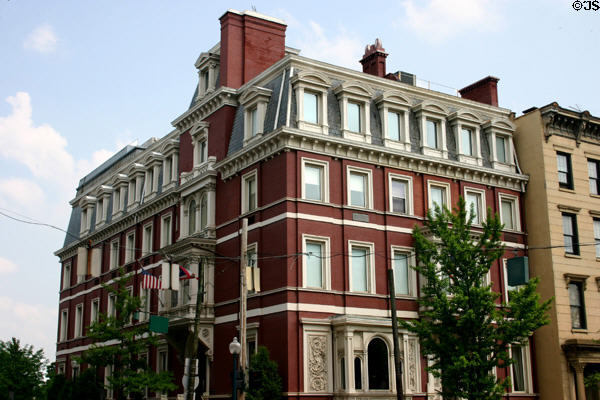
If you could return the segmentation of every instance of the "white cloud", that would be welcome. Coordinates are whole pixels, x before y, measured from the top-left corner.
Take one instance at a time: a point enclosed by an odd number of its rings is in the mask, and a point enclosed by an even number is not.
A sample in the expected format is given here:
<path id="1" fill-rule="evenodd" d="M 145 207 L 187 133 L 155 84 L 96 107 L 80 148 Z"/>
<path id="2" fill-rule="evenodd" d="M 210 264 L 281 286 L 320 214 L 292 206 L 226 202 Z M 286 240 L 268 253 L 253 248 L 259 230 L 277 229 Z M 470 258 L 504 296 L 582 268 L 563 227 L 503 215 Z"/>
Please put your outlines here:
<path id="1" fill-rule="evenodd" d="M 325 32 L 324 28 L 316 22 L 311 20 L 307 23 L 303 23 L 294 18 L 291 14 L 284 10 L 278 10 L 273 12 L 288 23 L 288 29 L 286 33 L 292 42 L 291 46 L 298 47 L 301 51 L 300 55 L 308 57 L 354 69 L 361 69 L 359 61 L 362 57 L 365 42 L 354 32 L 342 25 L 338 25 L 334 32 Z"/>
<path id="2" fill-rule="evenodd" d="M 45 194 L 42 188 L 36 183 L 30 180 L 19 178 L 10 178 L 6 179 L 0 179 L 0 205 L 8 208 L 17 203 L 22 209 L 30 211 L 44 205 L 45 199 Z"/>
<path id="3" fill-rule="evenodd" d="M 17 271 L 18 269 L 17 265 L 13 262 L 5 258 L 0 257 L 0 275 L 4 275 L 11 274 Z"/>
<path id="4" fill-rule="evenodd" d="M 34 29 L 29 35 L 28 35 L 23 44 L 25 49 L 33 50 L 42 53 L 51 53 L 55 51 L 58 43 L 58 39 L 51 25 L 44 24 Z"/>
<path id="5" fill-rule="evenodd" d="M 502 21 L 501 14 L 498 9 L 498 3 L 490 0 L 430 0 L 426 2 L 417 2 L 413 0 L 407 0 L 402 3 L 405 13 L 405 21 L 401 24 L 408 27 L 428 41 L 435 43 L 445 42 L 458 34 L 468 31 L 492 31 L 498 29 Z"/>
<path id="6" fill-rule="evenodd" d="M 20 302 L 5 296 L 0 296 L 0 312 L 3 317 L 0 326 L 0 338 L 3 340 L 8 340 L 12 337 L 19 339 L 23 345 L 28 344 L 33 345 L 35 349 L 43 348 L 46 359 L 54 360 L 58 316 L 56 307 L 50 307 L 40 304 L 31 304 Z"/>

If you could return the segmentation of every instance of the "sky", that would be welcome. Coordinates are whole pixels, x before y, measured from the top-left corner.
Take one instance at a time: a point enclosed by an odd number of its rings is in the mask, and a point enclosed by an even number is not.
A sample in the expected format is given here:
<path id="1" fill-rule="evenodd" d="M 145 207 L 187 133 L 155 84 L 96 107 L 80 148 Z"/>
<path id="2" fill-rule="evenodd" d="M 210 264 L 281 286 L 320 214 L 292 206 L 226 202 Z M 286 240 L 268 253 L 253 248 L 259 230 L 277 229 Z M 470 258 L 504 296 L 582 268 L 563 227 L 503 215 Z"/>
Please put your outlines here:
<path id="1" fill-rule="evenodd" d="M 243 10 L 255 8 L 258 12 L 287 21 L 286 45 L 302 50 L 301 55 L 358 70 L 365 46 L 380 38 L 388 54 L 387 72 L 400 70 L 416 74 L 420 84 L 451 93 L 489 75 L 499 77 L 499 105 L 520 114 L 522 110 L 556 101 L 562 106 L 600 116 L 600 51 L 600 11 L 574 10 L 572 1 L 462 0 L 311 1 L 231 1 L 223 5 L 206 1 L 128 0 L 124 1 L 68 0 L 0 0 L 0 159 L 0 341 L 14 337 L 43 350 L 48 359 L 55 359 L 60 268 L 54 251 L 62 247 L 65 233 L 51 227 L 18 222 L 5 216 L 66 228 L 78 180 L 127 144 L 142 143 L 151 137 L 161 137 L 173 130 L 171 122 L 188 108 L 198 77 L 194 64 L 199 54 L 219 42 L 220 27 L 218 18 L 229 8 Z"/>

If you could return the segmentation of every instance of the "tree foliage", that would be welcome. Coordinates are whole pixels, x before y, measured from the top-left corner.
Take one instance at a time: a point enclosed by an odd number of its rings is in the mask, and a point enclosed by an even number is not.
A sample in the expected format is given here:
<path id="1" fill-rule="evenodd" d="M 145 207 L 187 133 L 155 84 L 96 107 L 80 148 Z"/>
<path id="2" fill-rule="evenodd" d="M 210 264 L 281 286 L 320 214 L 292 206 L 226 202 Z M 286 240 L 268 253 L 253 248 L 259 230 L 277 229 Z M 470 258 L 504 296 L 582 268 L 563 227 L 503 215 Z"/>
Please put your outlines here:
<path id="1" fill-rule="evenodd" d="M 112 367 L 112 375 L 107 378 L 116 399 L 130 397 L 134 399 L 143 397 L 147 388 L 150 392 L 175 390 L 172 374 L 167 371 L 157 373 L 149 367 L 147 359 L 139 356 L 146 353 L 150 345 L 156 345 L 156 339 L 150 332 L 147 324 L 141 324 L 132 325 L 133 314 L 141 308 L 141 298 L 132 296 L 126 287 L 127 279 L 120 269 L 120 275 L 114 285 L 103 285 L 109 294 L 115 296 L 115 315 L 101 314 L 99 321 L 91 325 L 88 336 L 94 340 L 94 344 L 85 352 L 80 360 L 96 368 Z M 113 345 L 103 345 L 107 342 L 117 343 Z"/>
<path id="2" fill-rule="evenodd" d="M 492 291 L 491 285 L 485 283 L 485 278 L 493 262 L 499 259 L 504 253 L 501 237 L 502 224 L 497 216 L 488 211 L 488 217 L 478 234 L 471 230 L 473 215 L 466 208 L 465 202 L 461 197 L 454 211 L 437 208 L 433 214 L 428 212 L 423 228 L 415 227 L 413 233 L 418 264 L 415 268 L 425 280 L 420 297 L 421 319 L 411 321 L 399 321 L 402 326 L 420 337 L 422 352 L 431 358 L 430 373 L 442 379 L 442 394 L 444 398 L 462 398 L 470 400 L 489 399 L 499 399 L 510 383 L 507 379 L 499 382 L 493 373 L 493 368 L 510 366 L 513 362 L 510 356 L 509 346 L 523 344 L 534 331 L 549 322 L 547 311 L 550 306 L 550 300 L 540 303 L 540 297 L 536 290 L 538 281 L 534 278 L 517 290 L 511 291 L 508 303 L 499 303 L 500 294 Z"/>
<path id="3" fill-rule="evenodd" d="M 47 374 L 47 380 L 44 386 L 44 394 L 43 398 L 46 400 L 77 400 L 81 399 L 92 400 L 102 400 L 104 389 L 97 379 L 97 373 L 95 368 L 88 368 L 72 380 L 67 379 L 64 374 L 55 374 L 54 367 L 52 363 L 52 368 L 49 368 Z"/>
<path id="4" fill-rule="evenodd" d="M 39 396 L 42 391 L 41 387 L 44 380 L 44 369 L 47 363 L 44 357 L 43 350 L 34 350 L 33 346 L 29 345 L 21 346 L 20 341 L 14 337 L 10 340 L 6 341 L 0 341 L 0 400 L 9 399 L 9 394 L 13 391 L 15 400 L 26 399 L 30 399 Z"/>
<path id="5" fill-rule="evenodd" d="M 276 362 L 270 359 L 269 350 L 263 346 L 259 346 L 256 354 L 252 355 L 250 362 L 249 375 L 249 387 L 246 396 L 247 400 L 274 400 L 281 399 L 282 395 L 282 387 L 281 378 L 278 373 L 278 367 Z"/>

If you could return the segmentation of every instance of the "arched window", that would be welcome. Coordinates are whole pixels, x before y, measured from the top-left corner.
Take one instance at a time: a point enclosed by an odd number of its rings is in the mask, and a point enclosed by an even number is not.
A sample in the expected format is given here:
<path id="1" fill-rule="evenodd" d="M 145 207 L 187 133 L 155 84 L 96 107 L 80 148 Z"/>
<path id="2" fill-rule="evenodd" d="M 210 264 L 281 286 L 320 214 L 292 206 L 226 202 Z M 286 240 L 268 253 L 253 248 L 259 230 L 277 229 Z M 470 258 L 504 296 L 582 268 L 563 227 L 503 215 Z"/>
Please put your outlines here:
<path id="1" fill-rule="evenodd" d="M 387 346 L 383 340 L 379 338 L 375 338 L 368 344 L 368 376 L 369 388 L 370 390 L 377 389 L 389 389 L 389 372 L 388 367 L 389 363 Z"/>
<path id="2" fill-rule="evenodd" d="M 188 233 L 189 235 L 193 235 L 195 233 L 196 229 L 196 202 L 192 199 L 189 204 L 188 211 L 188 228 L 189 232 Z"/>
<path id="3" fill-rule="evenodd" d="M 355 357 L 354 362 L 354 386 L 356 390 L 362 390 L 362 362 L 360 358 L 361 357 Z"/>
<path id="4" fill-rule="evenodd" d="M 202 229 L 206 228 L 207 224 L 207 216 L 208 212 L 207 207 L 207 194 L 203 195 L 201 199 L 200 210 L 200 219 L 201 217 L 200 225 L 201 229 Z"/>

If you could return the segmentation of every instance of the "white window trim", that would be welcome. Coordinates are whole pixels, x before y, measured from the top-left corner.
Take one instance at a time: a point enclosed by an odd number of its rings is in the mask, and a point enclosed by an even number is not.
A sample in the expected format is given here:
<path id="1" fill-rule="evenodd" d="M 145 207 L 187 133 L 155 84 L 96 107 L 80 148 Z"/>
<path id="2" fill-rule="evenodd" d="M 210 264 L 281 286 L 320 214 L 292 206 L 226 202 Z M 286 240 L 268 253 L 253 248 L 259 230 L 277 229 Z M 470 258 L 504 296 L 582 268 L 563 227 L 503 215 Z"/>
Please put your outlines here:
<path id="1" fill-rule="evenodd" d="M 511 172 L 515 172 L 515 167 L 514 163 L 515 154 L 513 142 L 513 133 L 515 129 L 514 125 L 510 122 L 497 120 L 490 120 L 483 124 L 482 128 L 489 138 L 490 156 L 492 167 L 499 170 Z M 496 144 L 496 136 L 501 136 L 505 138 L 506 142 L 506 162 L 502 162 L 497 159 Z"/>
<path id="2" fill-rule="evenodd" d="M 107 299 L 107 310 L 106 315 L 108 318 L 112 317 L 116 317 L 116 303 L 117 297 L 114 293 L 109 293 Z M 114 299 L 112 306 L 111 305 L 111 299 Z"/>
<path id="3" fill-rule="evenodd" d="M 74 334 L 74 338 L 79 338 L 83 336 L 83 332 L 84 312 L 84 303 L 82 302 L 78 304 L 77 303 L 75 310 L 75 319 Z M 79 315 L 79 319 L 78 316 L 78 311 L 80 310 Z"/>
<path id="4" fill-rule="evenodd" d="M 253 170 L 243 175 L 241 181 L 241 193 L 242 197 L 241 212 L 243 214 L 256 211 L 258 207 L 258 195 L 259 191 L 258 184 L 258 178 L 257 169 L 253 169 Z M 254 208 L 251 210 L 248 209 L 248 195 L 246 187 L 246 182 L 254 177 L 255 183 L 256 193 L 254 201 Z"/>
<path id="5" fill-rule="evenodd" d="M 139 313 L 138 322 L 144 322 L 149 320 L 149 314 L 151 307 L 151 289 L 143 289 L 140 284 L 139 294 L 141 305 L 141 312 Z"/>
<path id="6" fill-rule="evenodd" d="M 480 194 L 481 204 L 479 204 L 479 208 L 480 222 L 478 223 L 473 223 L 474 226 L 482 226 L 483 222 L 487 221 L 487 212 L 486 203 L 485 190 L 477 188 L 471 187 L 464 187 L 463 195 L 466 203 L 468 193 Z M 469 210 L 467 210 L 469 216 Z"/>
<path id="7" fill-rule="evenodd" d="M 390 247 L 392 256 L 393 259 L 396 253 L 402 253 L 407 255 L 408 265 L 408 286 L 409 292 L 407 295 L 403 294 L 398 294 L 397 289 L 395 287 L 396 292 L 395 294 L 396 298 L 413 298 L 417 297 L 417 272 L 412 268 L 414 265 L 414 249 L 410 247 L 393 245 Z M 394 266 L 392 259 L 392 270 Z"/>
<path id="8" fill-rule="evenodd" d="M 300 71 L 290 80 L 294 88 L 296 97 L 297 109 L 296 119 L 299 129 L 305 130 L 326 135 L 328 134 L 327 94 L 328 89 L 331 83 L 329 79 L 322 74 L 312 71 Z M 317 95 L 318 118 L 317 125 L 303 120 L 304 116 L 304 91 L 310 92 Z"/>
<path id="9" fill-rule="evenodd" d="M 99 321 L 100 311 L 100 297 L 96 297 L 91 300 L 90 305 L 90 319 L 89 326 L 91 326 L 94 322 Z M 94 306 L 93 308 L 94 303 L 97 303 L 97 314 L 95 315 L 93 314 Z"/>
<path id="10" fill-rule="evenodd" d="M 153 250 L 152 246 L 153 238 L 153 223 L 151 222 L 144 225 L 142 231 L 142 258 L 151 254 Z M 150 227 L 150 241 L 151 242 L 147 243 L 146 232 L 148 227 Z"/>
<path id="11" fill-rule="evenodd" d="M 305 175 L 304 171 L 307 164 L 313 166 L 315 166 L 323 168 L 322 185 L 321 190 L 321 194 L 322 198 L 320 201 L 311 199 L 308 201 L 315 201 L 320 202 L 329 203 L 329 196 L 330 192 L 329 183 L 329 163 L 325 161 L 310 158 L 302 157 L 301 160 L 301 195 L 302 199 L 306 199 L 305 186 Z"/>
<path id="12" fill-rule="evenodd" d="M 135 261 L 135 231 L 131 231 L 126 234 L 125 247 L 125 264 Z M 133 242 L 133 247 L 131 248 L 130 249 L 128 245 L 129 241 L 129 237 L 133 237 L 132 244 Z"/>
<path id="13" fill-rule="evenodd" d="M 161 248 L 172 244 L 173 242 L 172 238 L 173 234 L 172 235 L 173 227 L 173 213 L 171 212 L 161 216 L 161 239 L 160 237 Z M 168 234 L 164 231 L 165 225 L 165 220 L 166 220 L 168 219 L 170 220 L 169 225 L 169 230 Z"/>
<path id="14" fill-rule="evenodd" d="M 481 151 L 481 120 L 474 114 L 462 110 L 453 113 L 448 117 L 454 134 L 459 162 L 475 165 L 482 166 L 483 162 Z M 472 138 L 472 155 L 463 154 L 462 132 L 463 128 L 471 130 Z"/>
<path id="15" fill-rule="evenodd" d="M 446 208 L 451 209 L 452 205 L 451 199 L 451 195 L 450 191 L 451 187 L 449 183 L 445 182 L 432 180 L 428 180 L 427 183 L 428 207 L 428 209 L 434 211 L 435 209 L 433 205 L 431 193 L 431 187 L 434 186 L 441 187 L 445 188 L 446 196 L 446 205 L 445 203 Z"/>
<path id="16" fill-rule="evenodd" d="M 387 147 L 398 149 L 406 151 L 411 151 L 409 122 L 410 114 L 410 104 L 409 100 L 399 93 L 395 92 L 384 92 L 374 100 L 380 110 L 380 116 L 382 124 L 382 128 L 384 144 Z M 400 131 L 399 141 L 389 138 L 388 118 L 388 112 L 396 113 L 400 115 L 402 121 L 399 125 Z"/>
<path id="17" fill-rule="evenodd" d="M 166 369 L 164 370 L 168 371 L 169 369 L 169 356 L 168 345 L 164 344 L 162 345 L 158 345 L 156 348 L 156 372 L 158 373 L 162 372 L 160 367 L 160 353 L 165 351 L 166 355 Z"/>
<path id="18" fill-rule="evenodd" d="M 446 119 L 448 114 L 447 111 L 438 105 L 427 102 L 422 102 L 412 108 L 419 123 L 420 129 L 420 144 L 423 155 L 445 158 L 448 158 L 447 142 L 446 135 Z M 427 141 L 427 121 L 430 120 L 436 123 L 438 128 L 436 132 L 439 146 L 436 148 L 432 147 Z"/>
<path id="19" fill-rule="evenodd" d="M 62 290 L 68 289 L 70 286 L 71 288 L 70 282 L 71 284 L 72 263 L 70 262 L 66 262 L 63 266 L 62 288 Z M 67 272 L 68 269 L 68 274 Z"/>
<path id="20" fill-rule="evenodd" d="M 344 138 L 369 143 L 371 143 L 370 120 L 370 105 L 372 94 L 371 89 L 359 82 L 345 82 L 334 88 L 334 93 L 338 98 L 341 114 L 342 134 Z M 360 132 L 350 131 L 348 127 L 348 117 L 347 106 L 351 102 L 359 105 L 360 119 Z"/>
<path id="21" fill-rule="evenodd" d="M 375 280 L 375 264 L 374 247 L 374 243 L 370 242 L 365 242 L 353 240 L 348 240 L 348 265 L 349 269 L 348 273 L 349 279 L 349 291 L 355 293 L 367 293 L 372 294 L 376 293 Z M 367 263 L 367 291 L 357 291 L 353 289 L 352 275 L 352 261 L 353 263 L 352 251 L 353 247 L 359 247 L 366 248 L 369 254 Z"/>
<path id="22" fill-rule="evenodd" d="M 524 355 L 523 360 L 525 371 L 524 370 L 525 387 L 525 391 L 513 391 L 514 385 L 511 383 L 511 393 L 532 393 L 532 382 L 531 359 L 529 339 L 528 338 L 526 342 L 520 345 L 524 351 L 523 350 Z M 513 365 L 510 365 L 509 368 L 511 382 L 515 382 L 514 381 L 513 372 Z M 509 351 L 512 359 L 512 346 L 509 346 Z"/>
<path id="23" fill-rule="evenodd" d="M 193 149 L 193 162 L 194 170 L 198 171 L 198 167 L 202 165 L 208 161 L 208 142 L 209 128 L 210 124 L 205 121 L 201 121 L 195 125 L 191 132 L 192 143 Z M 203 162 L 202 160 L 201 148 L 202 149 L 201 143 L 206 141 L 206 153 L 203 155 L 207 156 Z"/>
<path id="24" fill-rule="evenodd" d="M 272 91 L 269 89 L 257 86 L 253 86 L 245 91 L 240 98 L 240 103 L 244 108 L 244 144 L 261 137 L 264 132 L 264 126 L 266 110 Z M 256 109 L 257 125 L 257 131 L 255 135 L 252 135 L 251 112 Z"/>
<path id="25" fill-rule="evenodd" d="M 414 215 L 413 192 L 413 180 L 411 176 L 403 175 L 389 172 L 388 175 L 388 202 L 389 212 L 400 215 Z M 393 210 L 392 184 L 392 180 L 401 180 L 407 182 L 406 214 L 395 212 Z"/>
<path id="26" fill-rule="evenodd" d="M 119 238 L 112 240 L 110 243 L 110 249 L 109 268 L 111 270 L 119 267 L 120 239 Z M 116 242 L 116 259 L 114 258 L 115 256 L 113 252 L 113 246 Z"/>
<path id="27" fill-rule="evenodd" d="M 354 166 L 347 166 L 346 177 L 346 193 L 347 199 L 346 203 L 348 207 L 351 207 L 361 209 L 373 209 L 373 185 L 372 170 L 367 168 L 363 168 Z M 351 205 L 350 177 L 352 172 L 358 173 L 367 176 L 366 188 L 367 192 L 365 194 L 367 203 L 365 207 Z"/>
<path id="28" fill-rule="evenodd" d="M 330 237 L 319 236 L 307 234 L 303 234 L 302 239 L 303 253 L 307 253 L 307 242 L 317 242 L 321 244 L 323 249 L 321 263 L 322 261 L 322 280 L 323 286 L 321 289 L 327 290 L 331 290 L 331 262 L 329 257 L 330 253 Z M 308 279 L 307 274 L 306 255 L 302 257 L 302 287 L 318 289 L 317 287 L 310 287 L 306 284 Z"/>
<path id="29" fill-rule="evenodd" d="M 502 201 L 503 199 L 511 201 L 513 204 L 513 213 L 515 229 L 508 229 L 504 228 L 503 231 L 514 232 L 521 232 L 520 217 L 519 202 L 519 198 L 516 196 L 504 193 L 498 193 L 498 204 L 500 219 L 501 223 L 504 223 L 502 213 Z"/>
<path id="30" fill-rule="evenodd" d="M 61 310 L 61 316 L 59 338 L 59 342 L 63 342 L 68 340 L 68 328 L 69 312 L 69 308 L 65 308 Z"/>

